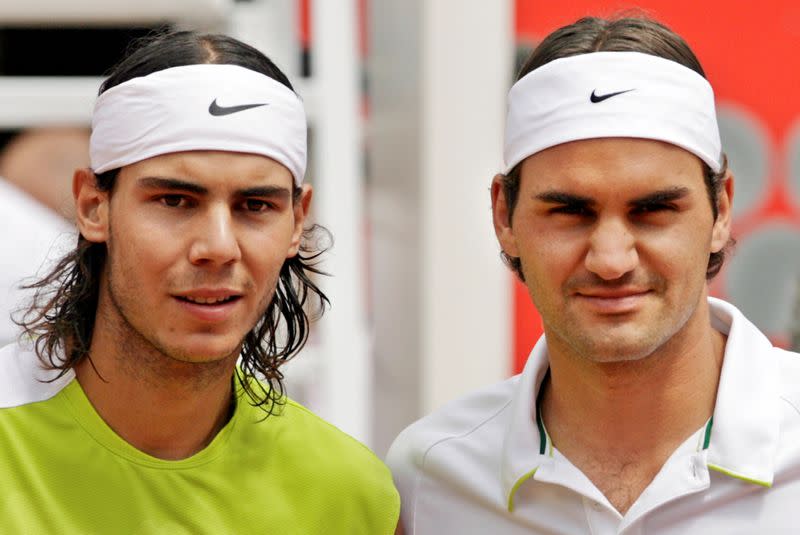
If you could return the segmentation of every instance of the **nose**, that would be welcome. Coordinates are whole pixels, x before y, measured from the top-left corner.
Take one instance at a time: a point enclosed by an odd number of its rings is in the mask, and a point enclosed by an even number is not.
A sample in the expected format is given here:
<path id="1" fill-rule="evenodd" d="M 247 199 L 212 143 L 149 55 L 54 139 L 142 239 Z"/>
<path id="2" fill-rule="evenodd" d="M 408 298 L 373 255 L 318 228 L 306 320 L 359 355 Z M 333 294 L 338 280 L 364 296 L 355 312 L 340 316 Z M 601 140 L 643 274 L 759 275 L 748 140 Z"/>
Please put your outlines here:
<path id="1" fill-rule="evenodd" d="M 600 220 L 593 230 L 590 239 L 589 248 L 585 260 L 585 267 L 604 280 L 615 280 L 634 270 L 639 261 L 635 238 L 624 223 L 616 219 Z"/>
<path id="2" fill-rule="evenodd" d="M 221 204 L 209 206 L 205 213 L 197 217 L 197 226 L 193 231 L 194 235 L 189 254 L 189 258 L 192 264 L 199 265 L 209 264 L 216 265 L 226 265 L 241 259 L 241 251 L 238 240 L 231 211 L 227 206 Z"/>

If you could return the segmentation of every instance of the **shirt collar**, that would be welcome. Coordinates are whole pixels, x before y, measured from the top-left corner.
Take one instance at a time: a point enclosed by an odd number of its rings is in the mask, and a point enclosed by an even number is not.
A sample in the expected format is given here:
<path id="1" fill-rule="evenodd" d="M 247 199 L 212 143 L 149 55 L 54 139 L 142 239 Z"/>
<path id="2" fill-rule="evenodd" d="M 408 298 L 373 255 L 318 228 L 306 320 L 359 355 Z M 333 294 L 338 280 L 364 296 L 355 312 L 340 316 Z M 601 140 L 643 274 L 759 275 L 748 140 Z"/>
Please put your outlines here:
<path id="1" fill-rule="evenodd" d="M 521 484 L 533 475 L 541 464 L 552 457 L 552 446 L 543 426 L 537 425 L 538 417 L 536 401 L 541 384 L 549 368 L 549 362 L 547 351 L 546 339 L 543 335 L 534 347 L 529 357 L 517 384 L 511 403 L 511 416 L 504 434 L 501 467 L 501 482 L 503 493 L 507 500 L 508 511 L 513 511 L 514 494 Z"/>
<path id="2" fill-rule="evenodd" d="M 764 486 L 771 486 L 774 474 L 774 464 L 778 443 L 780 412 L 776 363 L 766 354 L 773 348 L 768 339 L 732 305 L 719 299 L 709 298 L 712 326 L 728 336 L 713 418 L 713 425 L 708 445 L 708 468 L 724 474 Z M 511 415 L 504 433 L 501 466 L 501 484 L 509 512 L 514 509 L 514 495 L 519 487 L 536 473 L 540 466 L 553 460 L 552 444 L 543 427 L 537 424 L 538 409 L 536 403 L 540 387 L 549 367 L 546 339 L 543 335 L 534 347 L 517 383 L 511 404 Z"/>
<path id="3" fill-rule="evenodd" d="M 777 452 L 781 417 L 779 393 L 779 374 L 776 358 L 771 358 L 772 344 L 735 306 L 718 299 L 710 298 L 712 326 L 728 336 L 716 400 L 708 453 L 708 468 L 753 483 L 770 487 L 774 477 L 774 465 Z"/>

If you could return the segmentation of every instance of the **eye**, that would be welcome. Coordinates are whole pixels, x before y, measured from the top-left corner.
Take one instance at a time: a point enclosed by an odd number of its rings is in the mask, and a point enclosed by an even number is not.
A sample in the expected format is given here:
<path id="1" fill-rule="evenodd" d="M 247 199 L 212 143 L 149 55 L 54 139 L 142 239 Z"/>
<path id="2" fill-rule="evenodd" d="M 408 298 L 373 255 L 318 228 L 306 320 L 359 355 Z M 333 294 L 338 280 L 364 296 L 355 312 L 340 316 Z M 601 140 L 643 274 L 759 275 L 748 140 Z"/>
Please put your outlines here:
<path id="1" fill-rule="evenodd" d="M 552 208 L 549 213 L 556 214 L 574 215 L 581 216 L 588 216 L 592 214 L 591 210 L 585 205 L 574 204 L 572 205 L 564 205 Z"/>
<path id="2" fill-rule="evenodd" d="M 182 207 L 186 207 L 189 203 L 189 199 L 182 195 L 176 194 L 165 194 L 167 195 L 162 195 L 159 199 L 161 203 L 168 207 L 174 207 L 172 208 Z"/>
<path id="3" fill-rule="evenodd" d="M 274 208 L 272 204 L 266 201 L 259 199 L 246 199 L 243 203 L 243 208 L 250 212 L 264 212 Z"/>
<path id="4" fill-rule="evenodd" d="M 675 206 L 665 203 L 647 203 L 635 207 L 632 212 L 635 214 L 641 214 L 654 213 L 666 211 L 673 211 L 676 209 Z"/>

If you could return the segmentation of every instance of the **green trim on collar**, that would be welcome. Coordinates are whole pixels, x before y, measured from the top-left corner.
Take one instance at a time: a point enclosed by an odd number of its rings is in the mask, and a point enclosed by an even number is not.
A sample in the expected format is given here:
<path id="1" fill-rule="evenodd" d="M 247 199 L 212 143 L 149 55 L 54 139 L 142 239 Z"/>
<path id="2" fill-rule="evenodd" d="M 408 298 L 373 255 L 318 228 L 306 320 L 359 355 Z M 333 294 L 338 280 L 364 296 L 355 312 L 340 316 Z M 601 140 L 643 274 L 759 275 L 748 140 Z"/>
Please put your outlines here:
<path id="1" fill-rule="evenodd" d="M 758 485 L 763 487 L 770 488 L 772 487 L 772 483 L 749 478 L 718 466 L 709 463 L 707 466 L 710 469 L 731 477 L 750 483 Z"/>
<path id="2" fill-rule="evenodd" d="M 702 449 L 705 450 L 709 448 L 711 436 L 711 432 L 713 424 L 713 414 L 706 426 L 704 438 L 703 445 Z"/>
<path id="3" fill-rule="evenodd" d="M 542 420 L 540 407 L 537 406 L 536 417 L 536 421 L 540 436 L 540 449 L 539 451 L 540 455 L 545 455 L 547 448 L 547 434 L 545 430 L 544 425 Z"/>
<path id="4" fill-rule="evenodd" d="M 514 511 L 514 498 L 515 494 L 519 488 L 523 483 L 534 475 L 538 469 L 538 467 L 532 470 L 526 474 L 519 478 L 512 488 L 509 495 L 508 502 L 508 510 L 510 513 Z"/>
<path id="5" fill-rule="evenodd" d="M 539 386 L 539 390 L 537 394 L 535 403 L 536 409 L 536 421 L 540 436 L 540 444 L 539 455 L 545 455 L 547 450 L 547 445 L 549 438 L 545 429 L 541 412 L 542 400 L 542 396 L 545 384 L 550 380 L 550 368 L 548 367 Z M 552 445 L 552 441 L 551 440 L 550 449 L 549 454 L 551 458 L 553 456 Z"/>

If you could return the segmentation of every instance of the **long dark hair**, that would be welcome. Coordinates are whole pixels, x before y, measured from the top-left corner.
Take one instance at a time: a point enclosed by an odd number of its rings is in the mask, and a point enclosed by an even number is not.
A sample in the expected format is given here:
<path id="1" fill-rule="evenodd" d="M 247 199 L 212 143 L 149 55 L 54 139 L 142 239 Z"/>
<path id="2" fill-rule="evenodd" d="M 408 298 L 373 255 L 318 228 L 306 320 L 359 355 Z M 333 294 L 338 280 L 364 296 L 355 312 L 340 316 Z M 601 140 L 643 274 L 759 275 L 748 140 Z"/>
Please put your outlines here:
<path id="1" fill-rule="evenodd" d="M 556 59 L 600 51 L 628 51 L 645 53 L 671 60 L 693 70 L 705 78 L 705 73 L 697 57 L 683 38 L 659 22 L 645 18 L 629 17 L 609 20 L 592 17 L 585 17 L 548 35 L 536 48 L 524 63 L 516 79 L 519 80 L 532 71 Z M 703 163 L 705 183 L 714 219 L 718 216 L 719 195 L 724 187 L 727 173 L 727 159 L 723 153 L 723 163 L 720 172 L 714 172 L 707 164 Z M 503 191 L 509 208 L 509 224 L 513 214 L 518 195 L 521 167 L 521 162 L 511 170 L 502 180 Z M 727 253 L 735 243 L 732 237 L 722 250 L 710 253 L 706 274 L 707 281 L 714 278 L 722 268 Z M 524 281 L 520 259 L 502 252 L 501 256 L 506 264 Z"/>
<path id="2" fill-rule="evenodd" d="M 263 316 L 244 338 L 241 350 L 241 363 L 236 372 L 237 378 L 253 404 L 271 414 L 285 401 L 281 365 L 298 353 L 307 340 L 312 313 L 321 315 L 330 302 L 313 280 L 314 274 L 323 274 L 316 265 L 319 257 L 330 244 L 330 233 L 317 224 L 303 231 L 299 253 L 283 263 L 274 295 Z M 19 323 L 34 340 L 35 351 L 46 367 L 59 371 L 61 377 L 83 359 L 88 358 L 98 301 L 100 276 L 106 261 L 107 250 L 105 243 L 92 243 L 79 235 L 76 248 L 61 259 L 47 275 L 25 288 L 35 290 L 33 302 Z M 207 63 L 234 64 L 262 73 L 293 89 L 287 77 L 261 52 L 229 36 L 181 31 L 156 34 L 136 43 L 132 52 L 116 66 L 101 86 L 100 93 L 131 79 L 176 66 Z M 97 175 L 97 187 L 102 191 L 113 192 L 119 169 Z M 296 203 L 302 190 L 295 186 L 293 199 Z M 263 382 L 250 379 L 258 376 Z"/>

